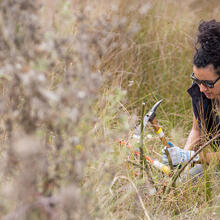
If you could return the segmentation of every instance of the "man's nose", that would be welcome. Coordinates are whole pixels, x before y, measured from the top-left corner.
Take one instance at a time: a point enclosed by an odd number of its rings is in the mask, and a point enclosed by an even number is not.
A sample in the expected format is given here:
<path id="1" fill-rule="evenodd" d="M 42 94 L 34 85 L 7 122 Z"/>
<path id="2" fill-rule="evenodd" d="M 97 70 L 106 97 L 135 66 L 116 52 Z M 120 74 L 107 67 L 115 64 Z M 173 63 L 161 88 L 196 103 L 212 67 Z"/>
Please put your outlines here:
<path id="1" fill-rule="evenodd" d="M 200 86 L 200 92 L 205 92 L 209 89 L 207 87 L 202 84 L 200 84 L 199 88 Z"/>

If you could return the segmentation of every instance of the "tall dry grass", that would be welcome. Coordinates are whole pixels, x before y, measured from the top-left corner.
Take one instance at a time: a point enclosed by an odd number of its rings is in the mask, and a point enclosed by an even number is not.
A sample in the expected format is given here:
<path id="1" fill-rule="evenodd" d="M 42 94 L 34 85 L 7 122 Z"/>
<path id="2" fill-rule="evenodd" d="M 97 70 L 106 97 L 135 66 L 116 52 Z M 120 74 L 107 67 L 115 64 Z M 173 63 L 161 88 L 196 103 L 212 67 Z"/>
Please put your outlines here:
<path id="1" fill-rule="evenodd" d="M 148 219 L 219 219 L 219 186 L 218 170 L 214 173 L 215 165 L 209 167 L 209 178 L 212 195 L 211 201 L 206 201 L 207 182 L 202 177 L 195 184 L 189 180 L 180 182 L 175 190 L 164 197 L 163 189 L 170 179 L 156 170 L 151 169 L 157 191 L 152 195 L 152 185 L 148 180 L 147 172 L 139 176 L 140 170 L 126 161 L 135 160 L 127 148 L 119 146 L 117 141 L 122 138 L 130 139 L 130 135 L 140 116 L 141 103 L 145 101 L 147 110 L 159 99 L 165 99 L 158 111 L 158 118 L 168 137 L 176 144 L 182 146 L 191 127 L 191 102 L 185 90 L 192 84 L 189 78 L 192 67 L 193 42 L 199 20 L 220 19 L 218 1 L 204 1 L 188 0 L 183 2 L 172 0 L 164 1 L 136 0 L 110 1 L 62 1 L 0 0 L 0 43 L 1 133 L 1 158 L 0 168 L 1 174 L 0 193 L 1 197 L 0 212 L 1 219 Z M 160 158 L 161 143 L 148 126 L 146 133 L 154 136 L 144 142 L 145 152 L 155 158 Z M 138 147 L 134 141 L 133 147 Z"/>

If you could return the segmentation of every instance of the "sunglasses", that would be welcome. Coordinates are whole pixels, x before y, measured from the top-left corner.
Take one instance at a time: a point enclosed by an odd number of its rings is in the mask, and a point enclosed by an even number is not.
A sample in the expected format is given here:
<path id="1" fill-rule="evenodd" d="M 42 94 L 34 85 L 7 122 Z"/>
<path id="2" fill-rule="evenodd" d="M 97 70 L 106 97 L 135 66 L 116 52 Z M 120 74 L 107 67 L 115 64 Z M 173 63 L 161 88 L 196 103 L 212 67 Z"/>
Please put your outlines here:
<path id="1" fill-rule="evenodd" d="M 194 73 L 191 74 L 191 79 L 194 80 L 192 81 L 199 85 L 203 84 L 205 87 L 210 88 L 214 88 L 215 83 L 220 79 L 220 75 L 215 81 L 207 80 L 199 80 L 199 79 L 195 77 Z"/>

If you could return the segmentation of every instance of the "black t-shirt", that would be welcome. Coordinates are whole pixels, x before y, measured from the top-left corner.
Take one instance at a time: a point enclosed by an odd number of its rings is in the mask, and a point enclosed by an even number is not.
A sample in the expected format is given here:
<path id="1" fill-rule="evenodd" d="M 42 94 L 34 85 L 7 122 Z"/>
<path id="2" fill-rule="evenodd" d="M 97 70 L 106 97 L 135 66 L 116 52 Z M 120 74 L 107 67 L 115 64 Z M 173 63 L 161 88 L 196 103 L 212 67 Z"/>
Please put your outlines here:
<path id="1" fill-rule="evenodd" d="M 198 124 L 202 133 L 207 136 L 209 140 L 210 139 L 219 132 L 220 132 L 220 128 L 219 117 L 216 111 L 215 101 L 207 98 L 204 93 L 200 92 L 199 86 L 197 84 L 193 83 L 192 85 L 187 91 L 191 97 L 192 98 L 192 102 L 193 110 L 195 116 L 198 121 Z M 216 151 L 218 150 L 218 147 L 220 143 L 219 139 L 213 143 L 212 146 L 213 150 Z"/>

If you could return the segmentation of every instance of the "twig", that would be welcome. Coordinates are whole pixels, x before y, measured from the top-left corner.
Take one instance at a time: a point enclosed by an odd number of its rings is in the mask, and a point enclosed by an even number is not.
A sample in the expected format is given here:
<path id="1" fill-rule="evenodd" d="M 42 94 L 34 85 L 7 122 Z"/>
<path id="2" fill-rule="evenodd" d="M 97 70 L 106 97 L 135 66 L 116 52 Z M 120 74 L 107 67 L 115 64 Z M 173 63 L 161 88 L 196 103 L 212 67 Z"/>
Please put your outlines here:
<path id="1" fill-rule="evenodd" d="M 167 156 L 169 165 L 172 172 L 173 172 L 174 168 L 172 162 L 169 152 L 167 148 L 167 146 L 164 147 L 166 148 L 164 148 L 166 156 Z"/>
<path id="2" fill-rule="evenodd" d="M 200 148 L 200 149 L 196 151 L 194 155 L 190 158 L 190 160 L 185 163 L 175 174 L 171 180 L 170 184 L 167 187 L 165 194 L 169 193 L 171 187 L 175 186 L 175 183 L 177 179 L 187 166 L 198 154 L 202 151 L 213 141 L 219 137 L 220 137 L 220 134 L 217 134 L 217 135 L 212 138 L 212 139 L 207 142 L 201 147 Z"/>
<path id="3" fill-rule="evenodd" d="M 137 167 L 141 169 L 147 169 L 141 165 L 134 162 L 130 160 L 128 160 L 126 161 Z"/>
<path id="4" fill-rule="evenodd" d="M 210 201 L 212 198 L 211 188 L 211 184 L 209 180 L 209 178 L 210 178 L 208 169 L 207 169 L 205 165 L 204 170 L 205 185 L 205 196 L 206 202 Z"/>
<path id="5" fill-rule="evenodd" d="M 128 160 L 126 161 L 137 167 L 146 171 L 147 173 L 149 175 L 149 169 L 146 168 L 146 166 L 144 167 L 139 164 L 136 163 L 130 160 Z M 149 182 L 152 184 L 156 191 L 158 191 L 158 188 L 155 183 L 151 175 L 149 177 L 148 175 L 149 178 Z"/>
<path id="6" fill-rule="evenodd" d="M 131 181 L 128 177 L 124 176 L 116 176 L 118 177 L 114 177 L 114 178 L 111 185 L 110 190 L 110 192 L 113 196 L 113 193 L 111 189 L 115 183 L 118 179 L 125 179 L 129 181 L 134 189 L 135 189 L 136 192 L 141 205 L 144 211 L 144 213 L 147 219 L 150 220 L 151 220 L 150 216 L 149 216 L 147 211 L 145 207 L 142 199 L 140 194 L 137 189 L 137 188 L 132 180 Z"/>
<path id="7" fill-rule="evenodd" d="M 143 152 L 143 141 L 144 125 L 143 126 L 144 119 L 145 107 L 145 103 L 142 103 L 142 109 L 141 124 L 141 128 L 140 143 L 139 147 L 140 153 L 140 161 L 142 165 L 143 163 L 143 167 L 145 164 Z"/>

